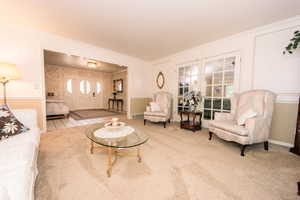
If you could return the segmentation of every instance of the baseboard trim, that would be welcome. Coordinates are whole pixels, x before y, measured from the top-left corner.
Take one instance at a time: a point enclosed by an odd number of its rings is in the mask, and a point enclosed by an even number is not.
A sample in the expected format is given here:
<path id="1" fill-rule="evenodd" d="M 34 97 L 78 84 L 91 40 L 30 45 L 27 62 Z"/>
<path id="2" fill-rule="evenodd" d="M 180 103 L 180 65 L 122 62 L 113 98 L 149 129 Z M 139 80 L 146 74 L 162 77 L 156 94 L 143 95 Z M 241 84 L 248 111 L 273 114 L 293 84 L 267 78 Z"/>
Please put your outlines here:
<path id="1" fill-rule="evenodd" d="M 143 113 L 136 113 L 131 115 L 134 117 L 137 116 L 141 116 L 145 114 Z"/>
<path id="2" fill-rule="evenodd" d="M 294 147 L 294 145 L 289 143 L 279 141 L 275 140 L 268 140 L 270 143 L 282 146 L 290 148 Z"/>

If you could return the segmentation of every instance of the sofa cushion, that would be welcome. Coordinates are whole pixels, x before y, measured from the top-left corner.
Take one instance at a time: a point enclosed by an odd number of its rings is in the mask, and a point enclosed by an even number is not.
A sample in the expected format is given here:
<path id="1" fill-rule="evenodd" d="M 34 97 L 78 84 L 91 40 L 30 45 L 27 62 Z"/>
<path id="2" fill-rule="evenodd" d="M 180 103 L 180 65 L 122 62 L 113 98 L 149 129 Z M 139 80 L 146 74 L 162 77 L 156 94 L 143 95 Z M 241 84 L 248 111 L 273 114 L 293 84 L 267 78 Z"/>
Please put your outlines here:
<path id="1" fill-rule="evenodd" d="M 11 170 L 15 170 L 17 168 L 21 168 L 19 167 L 33 169 L 35 165 L 36 155 L 37 157 L 36 152 L 37 154 L 36 148 L 33 144 L 29 143 L 24 143 L 26 144 L 22 144 L 14 146 L 0 146 L 0 171 L 1 177 L 4 172 L 4 175 L 7 171 Z"/>
<path id="2" fill-rule="evenodd" d="M 30 130 L 20 122 L 18 120 L 13 114 L 10 110 L 7 105 L 1 105 L 0 108 L 0 139 L 6 138 L 11 136 L 26 132 L 26 131 Z"/>
<path id="3" fill-rule="evenodd" d="M 8 196 L 11 198 L 8 200 L 33 200 L 33 190 L 36 176 L 36 172 L 30 168 L 18 167 L 13 170 L 9 170 L 4 173 L 1 172 L 1 174 L 0 185 L 4 185 L 7 190 Z"/>
<path id="4" fill-rule="evenodd" d="M 159 103 L 155 102 L 150 102 L 149 105 L 150 103 L 150 108 L 151 112 L 157 112 L 161 111 L 161 109 Z"/>
<path id="5" fill-rule="evenodd" d="M 10 200 L 10 198 L 8 194 L 8 192 L 6 188 L 7 187 L 5 187 L 1 185 L 0 186 L 0 199 L 3 200 Z"/>
<path id="6" fill-rule="evenodd" d="M 224 120 L 220 121 L 214 120 L 212 121 L 210 121 L 210 126 L 212 126 L 216 128 L 220 129 L 243 136 L 248 136 L 249 132 L 250 131 L 243 126 L 239 126 L 235 121 L 231 120 Z"/>
<path id="7" fill-rule="evenodd" d="M 237 124 L 240 126 L 245 125 L 247 119 L 253 118 L 253 117 L 257 116 L 257 113 L 255 112 L 251 109 L 250 109 L 246 111 L 240 115 L 237 119 Z"/>
<path id="8" fill-rule="evenodd" d="M 38 127 L 37 120 L 37 114 L 36 110 L 30 109 L 13 109 L 11 110 L 15 117 L 26 126 L 30 129 Z"/>

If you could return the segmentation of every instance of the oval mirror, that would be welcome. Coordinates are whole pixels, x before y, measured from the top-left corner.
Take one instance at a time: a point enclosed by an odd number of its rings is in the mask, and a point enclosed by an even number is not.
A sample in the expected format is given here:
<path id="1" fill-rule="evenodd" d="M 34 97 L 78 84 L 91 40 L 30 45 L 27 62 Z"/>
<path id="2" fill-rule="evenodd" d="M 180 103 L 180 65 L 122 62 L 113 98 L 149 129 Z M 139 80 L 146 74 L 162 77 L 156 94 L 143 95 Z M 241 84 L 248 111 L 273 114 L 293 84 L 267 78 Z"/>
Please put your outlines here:
<path id="1" fill-rule="evenodd" d="M 161 89 L 164 87 L 165 80 L 164 76 L 162 72 L 159 72 L 157 76 L 156 81 L 158 88 Z"/>

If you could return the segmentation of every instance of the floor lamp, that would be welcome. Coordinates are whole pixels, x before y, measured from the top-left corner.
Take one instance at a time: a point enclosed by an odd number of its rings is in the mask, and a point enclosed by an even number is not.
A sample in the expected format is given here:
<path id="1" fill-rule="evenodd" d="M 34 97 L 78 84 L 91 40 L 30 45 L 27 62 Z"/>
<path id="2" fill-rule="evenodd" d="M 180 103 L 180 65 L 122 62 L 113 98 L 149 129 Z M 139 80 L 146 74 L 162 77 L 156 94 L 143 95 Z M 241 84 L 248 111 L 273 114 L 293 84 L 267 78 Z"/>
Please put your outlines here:
<path id="1" fill-rule="evenodd" d="M 15 80 L 20 79 L 20 74 L 15 64 L 6 63 L 2 62 L 0 62 L 0 83 L 4 84 L 3 85 L 3 94 L 4 102 L 5 106 L 7 104 L 6 93 L 6 84 L 11 80 Z"/>

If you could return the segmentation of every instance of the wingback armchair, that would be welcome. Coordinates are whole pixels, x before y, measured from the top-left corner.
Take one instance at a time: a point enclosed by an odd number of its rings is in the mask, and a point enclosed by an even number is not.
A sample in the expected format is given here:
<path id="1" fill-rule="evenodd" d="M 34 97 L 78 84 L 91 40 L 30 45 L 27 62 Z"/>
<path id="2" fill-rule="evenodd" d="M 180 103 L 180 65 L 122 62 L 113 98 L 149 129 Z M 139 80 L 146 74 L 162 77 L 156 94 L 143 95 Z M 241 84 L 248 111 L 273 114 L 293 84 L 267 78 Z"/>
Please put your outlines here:
<path id="1" fill-rule="evenodd" d="M 246 146 L 256 143 L 264 143 L 264 149 L 268 151 L 268 141 L 270 130 L 272 118 L 273 109 L 276 95 L 270 91 L 264 90 L 250 90 L 252 91 L 247 91 L 240 94 L 234 94 L 231 100 L 231 113 L 215 113 L 215 119 L 209 123 L 209 140 L 211 140 L 213 134 L 227 141 L 232 141 L 241 144 L 241 156 L 244 156 L 244 153 Z M 244 118 L 244 123 L 242 122 Z"/>
<path id="2" fill-rule="evenodd" d="M 146 122 L 147 120 L 153 122 L 163 122 L 164 126 L 164 128 L 166 127 L 166 123 L 169 122 L 170 124 L 170 121 L 172 113 L 172 97 L 171 93 L 161 91 L 156 93 L 155 93 L 153 97 L 153 102 L 150 102 L 150 105 L 146 107 L 146 112 L 144 112 L 144 125 L 146 125 Z M 157 107 L 155 110 L 152 105 L 153 104 L 157 105 Z"/>

